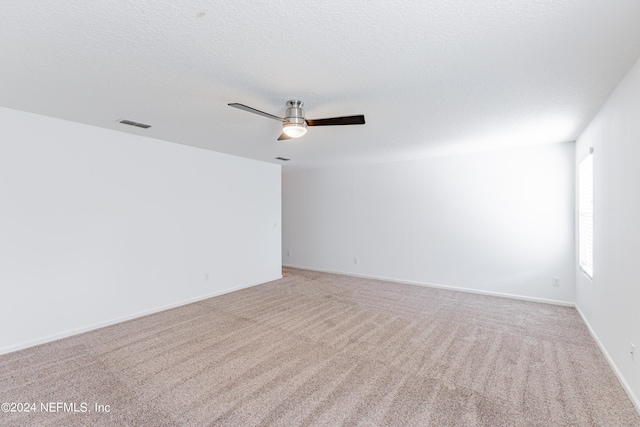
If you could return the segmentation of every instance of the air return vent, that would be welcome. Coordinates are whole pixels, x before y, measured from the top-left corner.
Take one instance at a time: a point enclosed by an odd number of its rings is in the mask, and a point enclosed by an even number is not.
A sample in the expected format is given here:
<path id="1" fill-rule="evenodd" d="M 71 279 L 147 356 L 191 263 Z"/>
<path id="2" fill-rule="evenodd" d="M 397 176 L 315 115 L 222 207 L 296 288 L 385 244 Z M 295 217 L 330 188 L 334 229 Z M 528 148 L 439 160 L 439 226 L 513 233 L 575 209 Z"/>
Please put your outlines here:
<path id="1" fill-rule="evenodd" d="M 124 124 L 138 127 L 142 128 L 147 129 L 151 127 L 151 125 L 146 124 L 130 120 L 124 119 L 122 119 L 117 122 Z"/>

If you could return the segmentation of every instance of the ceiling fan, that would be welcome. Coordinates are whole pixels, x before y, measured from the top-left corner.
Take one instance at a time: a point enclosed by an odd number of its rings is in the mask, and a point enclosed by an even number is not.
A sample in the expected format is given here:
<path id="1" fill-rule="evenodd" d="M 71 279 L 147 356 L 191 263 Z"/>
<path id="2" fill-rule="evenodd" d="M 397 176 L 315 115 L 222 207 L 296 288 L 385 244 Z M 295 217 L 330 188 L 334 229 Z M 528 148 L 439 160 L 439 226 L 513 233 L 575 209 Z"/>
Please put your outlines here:
<path id="1" fill-rule="evenodd" d="M 306 134 L 308 126 L 324 126 L 347 125 L 358 125 L 365 124 L 365 120 L 364 115 L 359 115 L 338 117 L 321 119 L 305 119 L 304 112 L 302 108 L 303 102 L 298 100 L 290 100 L 285 104 L 287 105 L 286 114 L 284 118 L 279 117 L 253 108 L 239 103 L 230 103 L 229 106 L 283 122 L 282 133 L 277 140 L 286 140 L 301 137 Z"/>

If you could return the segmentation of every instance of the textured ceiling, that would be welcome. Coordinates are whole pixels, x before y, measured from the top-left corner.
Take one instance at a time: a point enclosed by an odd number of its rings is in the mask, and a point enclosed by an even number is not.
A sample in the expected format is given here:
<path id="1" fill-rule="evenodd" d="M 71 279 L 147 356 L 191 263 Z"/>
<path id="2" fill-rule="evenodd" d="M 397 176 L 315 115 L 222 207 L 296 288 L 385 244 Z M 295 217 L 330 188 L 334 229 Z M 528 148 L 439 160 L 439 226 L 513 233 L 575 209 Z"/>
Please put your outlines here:
<path id="1" fill-rule="evenodd" d="M 277 155 L 289 158 L 285 171 L 350 163 L 369 163 L 574 140 L 640 55 L 640 0 L 434 0 L 336 1 L 272 0 L 267 3 L 243 0 L 63 1 L 3 0 L 0 16 L 0 106 L 8 107 L 275 163 Z M 278 122 L 226 106 L 235 101 L 282 117 L 286 100 L 296 98 L 304 101 L 307 119 L 364 114 L 367 122 L 365 126 L 314 127 L 300 140 L 276 141 L 281 129 Z M 121 117 L 153 125 L 147 130 L 116 123 Z"/>

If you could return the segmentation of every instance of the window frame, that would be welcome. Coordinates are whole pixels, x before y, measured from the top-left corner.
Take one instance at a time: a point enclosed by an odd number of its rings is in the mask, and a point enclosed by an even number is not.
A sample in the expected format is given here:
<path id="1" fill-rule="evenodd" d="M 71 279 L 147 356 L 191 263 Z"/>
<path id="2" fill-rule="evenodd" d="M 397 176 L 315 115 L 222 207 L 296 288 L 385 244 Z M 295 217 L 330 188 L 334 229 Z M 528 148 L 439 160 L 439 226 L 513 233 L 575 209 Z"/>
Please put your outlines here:
<path id="1" fill-rule="evenodd" d="M 589 154 L 582 159 L 578 165 L 578 207 L 577 211 L 578 221 L 578 266 L 581 272 L 586 275 L 589 279 L 593 280 L 593 274 L 594 270 L 593 265 L 594 221 L 594 188 L 593 159 L 593 149 L 590 149 Z M 585 182 L 588 178 L 591 182 Z"/>

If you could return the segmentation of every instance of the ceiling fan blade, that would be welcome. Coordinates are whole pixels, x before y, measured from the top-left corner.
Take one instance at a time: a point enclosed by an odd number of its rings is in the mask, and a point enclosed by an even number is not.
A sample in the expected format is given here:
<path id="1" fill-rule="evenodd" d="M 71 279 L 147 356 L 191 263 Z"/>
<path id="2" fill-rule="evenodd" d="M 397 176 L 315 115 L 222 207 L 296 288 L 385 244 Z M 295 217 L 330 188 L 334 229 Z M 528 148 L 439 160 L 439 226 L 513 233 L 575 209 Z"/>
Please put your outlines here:
<path id="1" fill-rule="evenodd" d="M 232 107 L 236 108 L 249 112 L 280 121 L 285 121 L 285 119 L 270 114 L 239 103 L 229 103 L 228 105 Z"/>
<path id="2" fill-rule="evenodd" d="M 311 120 L 313 119 L 306 119 L 307 126 L 322 126 L 345 125 L 358 125 L 365 124 L 365 120 L 364 115 L 357 115 L 353 116 L 349 116 L 330 118 Z"/>
<path id="3" fill-rule="evenodd" d="M 284 133 L 282 133 L 278 139 L 279 140 L 288 140 L 293 138 L 290 137 Z"/>

